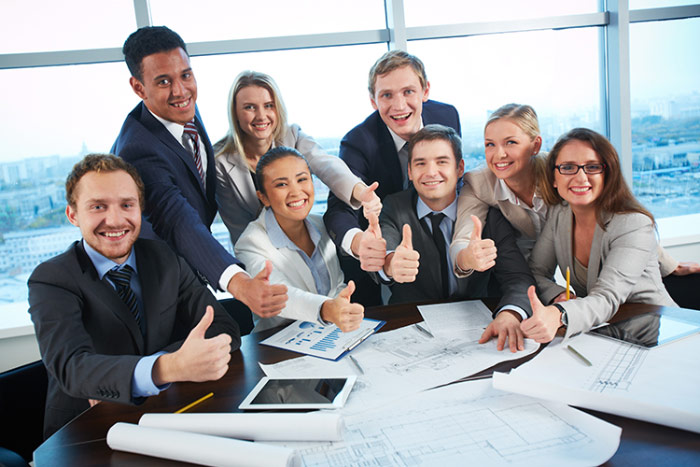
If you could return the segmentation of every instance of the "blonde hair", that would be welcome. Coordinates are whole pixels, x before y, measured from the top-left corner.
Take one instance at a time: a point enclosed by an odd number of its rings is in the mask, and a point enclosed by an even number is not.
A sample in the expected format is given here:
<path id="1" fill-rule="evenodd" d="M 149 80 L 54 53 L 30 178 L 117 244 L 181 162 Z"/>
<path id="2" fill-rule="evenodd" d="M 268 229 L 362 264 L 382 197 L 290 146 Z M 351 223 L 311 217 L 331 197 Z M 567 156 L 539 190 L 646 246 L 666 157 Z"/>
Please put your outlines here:
<path id="1" fill-rule="evenodd" d="M 273 78 L 264 73 L 248 70 L 240 73 L 235 79 L 230 90 L 228 100 L 228 111 L 229 129 L 225 137 L 215 144 L 217 156 L 223 153 L 232 152 L 236 152 L 245 157 L 243 142 L 245 135 L 241 127 L 236 114 L 236 102 L 237 94 L 244 88 L 251 86 L 257 86 L 266 89 L 270 94 L 274 103 L 277 116 L 277 125 L 273 134 L 273 140 L 279 142 L 286 131 L 287 127 L 287 112 L 278 87 Z"/>

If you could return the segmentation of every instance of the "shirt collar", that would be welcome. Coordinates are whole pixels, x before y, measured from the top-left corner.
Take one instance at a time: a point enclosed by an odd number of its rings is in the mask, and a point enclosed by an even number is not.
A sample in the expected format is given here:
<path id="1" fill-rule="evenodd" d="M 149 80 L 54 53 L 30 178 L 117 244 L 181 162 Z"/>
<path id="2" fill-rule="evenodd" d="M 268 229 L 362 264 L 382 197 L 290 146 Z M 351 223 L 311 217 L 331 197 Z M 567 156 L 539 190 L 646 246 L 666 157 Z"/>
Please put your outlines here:
<path id="1" fill-rule="evenodd" d="M 433 212 L 433 210 L 425 204 L 425 202 L 418 195 L 416 206 L 416 210 L 418 218 L 421 219 Z M 456 220 L 457 214 L 457 196 L 454 201 L 451 203 L 444 209 L 441 212 L 453 222 L 457 221 Z"/>
<path id="2" fill-rule="evenodd" d="M 533 207 L 531 208 L 525 203 L 521 201 L 507 185 L 504 180 L 497 178 L 494 187 L 494 196 L 497 201 L 507 201 L 516 206 L 521 206 L 526 209 L 531 209 L 538 213 L 544 209 L 546 209 L 546 205 L 541 197 L 535 191 L 533 198 Z"/>
<path id="3" fill-rule="evenodd" d="M 137 272 L 134 247 L 132 246 L 130 253 L 125 263 L 119 264 L 108 258 L 107 258 L 93 248 L 83 239 L 82 243 L 86 253 L 92 262 L 98 273 L 100 279 L 102 279 L 106 273 L 116 267 L 120 268 L 124 265 L 129 265 Z"/>
<path id="4" fill-rule="evenodd" d="M 151 115 L 155 118 L 172 134 L 174 138 L 182 144 L 182 139 L 184 132 L 184 125 L 164 119 L 150 111 L 146 105 L 146 109 L 151 113 Z"/>
<path id="5" fill-rule="evenodd" d="M 265 208 L 265 223 L 268 236 L 272 244 L 276 248 L 287 248 L 295 250 L 299 249 L 288 237 L 280 227 L 273 212 L 270 208 Z M 316 247 L 320 239 L 320 233 L 313 224 L 311 224 L 307 217 L 304 221 L 312 241 Z"/>
<path id="6" fill-rule="evenodd" d="M 387 126 L 387 130 L 388 129 L 394 143 L 397 153 L 400 151 L 407 142 L 407 141 L 403 139 L 395 133 Z M 422 119 L 421 118 L 420 126 L 419 130 L 423 128 L 424 127 Z"/>

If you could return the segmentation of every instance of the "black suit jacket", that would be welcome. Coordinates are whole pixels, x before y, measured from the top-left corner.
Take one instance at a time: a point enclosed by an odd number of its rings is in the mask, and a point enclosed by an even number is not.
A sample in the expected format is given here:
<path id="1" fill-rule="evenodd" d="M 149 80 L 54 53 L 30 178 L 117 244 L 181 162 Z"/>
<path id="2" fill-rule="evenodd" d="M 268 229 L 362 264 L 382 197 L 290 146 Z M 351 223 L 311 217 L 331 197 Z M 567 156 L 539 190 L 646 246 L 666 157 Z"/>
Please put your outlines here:
<path id="1" fill-rule="evenodd" d="M 418 276 L 413 283 L 392 283 L 389 303 L 415 302 L 439 298 L 443 292 L 438 250 L 427 227 L 419 221 L 416 211 L 417 192 L 412 188 L 389 196 L 385 200 L 380 219 L 381 232 L 387 243 L 387 250 L 395 250 L 401 242 L 403 225 L 407 224 L 411 227 L 413 247 L 421 255 Z M 512 226 L 503 216 L 498 209 L 490 208 L 482 234 L 483 238 L 494 239 L 498 252 L 496 264 L 491 270 L 482 273 L 476 272 L 465 278 L 457 279 L 457 290 L 450 298 L 459 299 L 482 298 L 488 296 L 488 284 L 491 274 L 494 274 L 501 288 L 502 297 L 496 310 L 506 305 L 517 305 L 531 315 L 531 309 L 526 289 L 535 282 L 530 270 L 515 241 L 515 233 Z"/>
<path id="2" fill-rule="evenodd" d="M 200 178 L 192 156 L 148 110 L 141 101 L 129 114 L 112 149 L 114 154 L 124 159 L 136 167 L 145 184 L 146 194 L 145 218 L 148 222 L 142 226 L 141 238 L 159 238 L 165 241 L 180 255 L 185 258 L 198 275 L 215 288 L 219 288 L 219 280 L 224 270 L 232 264 L 240 264 L 211 234 L 210 227 L 216 215 L 217 207 L 215 196 L 216 184 L 216 172 L 213 149 L 198 112 L 195 116 L 195 124 L 206 149 L 207 156 L 206 190 Z"/>
<path id="3" fill-rule="evenodd" d="M 376 110 L 368 118 L 345 135 L 341 141 L 339 156 L 343 159 L 350 169 L 368 185 L 376 181 L 380 182 L 376 194 L 382 199 L 389 195 L 403 190 L 403 175 L 395 145 L 387 127 Z M 348 230 L 355 228 L 366 229 L 368 224 L 361 210 L 354 210 L 330 192 L 328 199 L 328 209 L 324 216 L 324 222 L 333 241 L 339 246 Z M 422 106 L 422 117 L 424 125 L 431 124 L 440 124 L 454 128 L 461 135 L 461 130 L 458 113 L 454 106 L 429 100 Z"/>
<path id="4" fill-rule="evenodd" d="M 191 329 L 200 321 L 207 305 L 213 305 L 215 312 L 214 320 L 207 332 L 207 338 L 223 333 L 231 335 L 233 351 L 240 346 L 240 335 L 237 323 L 227 314 L 207 288 L 195 277 L 188 265 L 161 241 L 140 239 L 134 244 L 147 330 L 145 340 L 132 314 L 106 279 L 101 280 L 80 241 L 74 243 L 66 252 L 37 266 L 28 280 L 30 313 L 33 320 L 42 357 L 49 376 L 44 431 L 46 437 L 89 407 L 88 398 L 131 403 L 142 402 L 131 397 L 131 385 L 134 368 L 141 357 L 163 350 L 176 351 Z"/>

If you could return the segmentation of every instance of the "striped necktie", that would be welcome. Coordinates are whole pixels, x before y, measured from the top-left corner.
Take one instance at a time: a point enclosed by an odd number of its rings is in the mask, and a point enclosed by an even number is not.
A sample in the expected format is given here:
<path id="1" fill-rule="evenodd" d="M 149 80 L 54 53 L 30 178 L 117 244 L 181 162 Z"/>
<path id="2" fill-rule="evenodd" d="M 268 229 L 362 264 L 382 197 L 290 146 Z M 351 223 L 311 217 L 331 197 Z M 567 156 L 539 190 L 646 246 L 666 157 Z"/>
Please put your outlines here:
<path id="1" fill-rule="evenodd" d="M 204 176 L 200 152 L 199 143 L 199 135 L 196 127 L 193 120 L 184 124 L 184 133 L 192 140 L 193 144 L 193 158 L 198 172 L 201 180 L 204 182 Z"/>
<path id="2" fill-rule="evenodd" d="M 143 335 L 145 335 L 145 331 L 143 322 L 134 291 L 130 286 L 131 275 L 135 272 L 129 265 L 125 265 L 120 269 L 116 268 L 109 271 L 106 274 L 110 280 L 114 283 L 118 295 L 127 306 L 134 317 Z"/>

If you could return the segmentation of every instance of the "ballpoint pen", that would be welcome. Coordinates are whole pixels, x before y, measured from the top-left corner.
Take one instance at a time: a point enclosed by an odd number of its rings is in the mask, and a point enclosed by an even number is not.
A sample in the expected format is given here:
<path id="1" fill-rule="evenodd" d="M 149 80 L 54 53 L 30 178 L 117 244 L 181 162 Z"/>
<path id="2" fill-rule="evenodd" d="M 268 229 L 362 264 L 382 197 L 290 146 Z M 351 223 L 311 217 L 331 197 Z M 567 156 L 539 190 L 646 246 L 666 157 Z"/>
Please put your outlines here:
<path id="1" fill-rule="evenodd" d="M 570 298 L 570 269 L 567 265 L 566 274 L 566 300 L 568 301 Z"/>
<path id="2" fill-rule="evenodd" d="M 364 372 L 358 361 L 351 355 L 348 355 L 348 356 L 352 363 L 356 368 L 359 372 L 360 374 L 364 375 Z"/>

